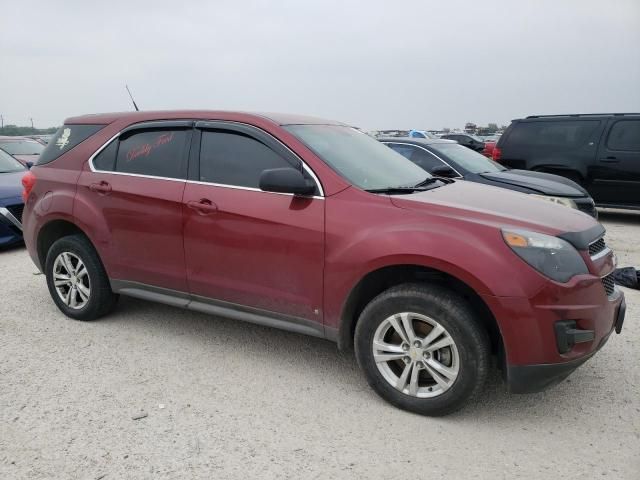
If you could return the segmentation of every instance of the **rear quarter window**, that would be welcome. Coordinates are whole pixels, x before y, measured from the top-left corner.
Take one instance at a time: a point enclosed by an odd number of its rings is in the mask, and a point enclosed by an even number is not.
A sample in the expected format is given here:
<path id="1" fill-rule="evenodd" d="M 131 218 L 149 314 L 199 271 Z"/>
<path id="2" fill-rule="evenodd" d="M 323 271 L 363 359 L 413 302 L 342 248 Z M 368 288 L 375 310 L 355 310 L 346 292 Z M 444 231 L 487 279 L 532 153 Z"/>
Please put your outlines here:
<path id="1" fill-rule="evenodd" d="M 612 150 L 629 151 L 640 151 L 640 120 L 623 120 L 615 123 L 611 129 L 607 141 L 607 147 Z"/>
<path id="2" fill-rule="evenodd" d="M 64 125 L 55 133 L 38 159 L 35 165 L 41 165 L 49 163 L 56 159 L 96 133 L 106 125 L 82 125 Z"/>
<path id="3" fill-rule="evenodd" d="M 589 120 L 585 121 L 548 121 L 518 122 L 512 125 L 510 133 L 504 142 L 504 146 L 514 146 L 518 145 L 534 147 L 551 147 L 555 149 L 571 149 L 579 147 L 585 144 L 598 126 L 600 122 L 597 120 Z"/>

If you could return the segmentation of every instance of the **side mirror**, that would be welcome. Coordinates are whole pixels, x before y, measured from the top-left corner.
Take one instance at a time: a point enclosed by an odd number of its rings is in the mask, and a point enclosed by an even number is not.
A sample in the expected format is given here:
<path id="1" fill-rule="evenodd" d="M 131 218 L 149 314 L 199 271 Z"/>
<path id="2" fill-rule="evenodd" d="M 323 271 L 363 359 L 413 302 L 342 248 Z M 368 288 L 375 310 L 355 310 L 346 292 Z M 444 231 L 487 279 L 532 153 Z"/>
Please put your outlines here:
<path id="1" fill-rule="evenodd" d="M 26 161 L 28 162 L 25 162 L 25 167 L 26 165 L 27 169 L 31 169 L 34 165 L 34 163 L 30 161 Z"/>
<path id="2" fill-rule="evenodd" d="M 450 178 L 458 176 L 456 172 L 450 167 L 446 165 L 441 165 L 443 166 L 438 166 L 433 168 L 430 172 L 433 176 L 444 177 Z"/>
<path id="3" fill-rule="evenodd" d="M 316 187 L 313 183 L 307 181 L 299 170 L 292 168 L 278 168 L 276 169 L 268 169 L 263 171 L 260 177 L 259 186 L 261 190 L 269 192 L 286 193 L 297 195 L 313 195 Z"/>

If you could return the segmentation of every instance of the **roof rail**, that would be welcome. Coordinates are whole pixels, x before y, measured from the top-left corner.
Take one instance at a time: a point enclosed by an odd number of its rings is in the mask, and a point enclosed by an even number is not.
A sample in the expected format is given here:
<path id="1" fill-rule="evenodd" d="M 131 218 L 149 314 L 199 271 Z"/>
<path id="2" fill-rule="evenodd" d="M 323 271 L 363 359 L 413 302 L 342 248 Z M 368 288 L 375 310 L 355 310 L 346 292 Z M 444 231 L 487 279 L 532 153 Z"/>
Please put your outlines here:
<path id="1" fill-rule="evenodd" d="M 617 116 L 636 115 L 640 115 L 640 113 L 627 112 L 625 113 L 600 113 L 578 114 L 563 114 L 541 115 L 531 115 L 524 118 L 528 118 L 526 119 L 533 118 L 539 118 L 562 117 L 578 117 L 601 116 Z"/>

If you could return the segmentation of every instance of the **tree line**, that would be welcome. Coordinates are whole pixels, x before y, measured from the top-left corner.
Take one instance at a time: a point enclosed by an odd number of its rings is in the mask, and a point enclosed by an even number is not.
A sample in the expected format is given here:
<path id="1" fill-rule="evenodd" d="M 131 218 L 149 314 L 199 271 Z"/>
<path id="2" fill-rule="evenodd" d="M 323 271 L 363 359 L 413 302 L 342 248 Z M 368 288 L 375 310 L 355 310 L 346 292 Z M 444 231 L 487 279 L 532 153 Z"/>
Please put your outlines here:
<path id="1" fill-rule="evenodd" d="M 44 129 L 34 128 L 27 126 L 6 125 L 0 128 L 0 136 L 14 136 L 35 135 L 52 134 L 57 131 L 58 127 L 52 127 Z"/>

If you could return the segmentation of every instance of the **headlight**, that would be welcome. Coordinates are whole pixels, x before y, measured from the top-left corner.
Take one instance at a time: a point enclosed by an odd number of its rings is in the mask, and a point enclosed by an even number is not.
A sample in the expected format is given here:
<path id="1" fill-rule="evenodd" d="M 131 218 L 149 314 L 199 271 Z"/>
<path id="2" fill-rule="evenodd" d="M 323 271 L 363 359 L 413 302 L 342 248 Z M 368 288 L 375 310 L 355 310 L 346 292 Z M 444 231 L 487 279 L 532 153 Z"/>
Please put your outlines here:
<path id="1" fill-rule="evenodd" d="M 564 283 L 576 275 L 589 273 L 587 267 L 577 250 L 567 242 L 559 238 L 539 233 L 521 230 L 502 230 L 503 237 L 508 246 L 524 261 L 544 275 L 556 281 Z"/>
<path id="2" fill-rule="evenodd" d="M 572 199 L 564 197 L 548 196 L 546 195 L 530 194 L 530 196 L 539 199 L 544 200 L 561 205 L 571 208 L 576 209 L 578 208 L 576 203 Z"/>

